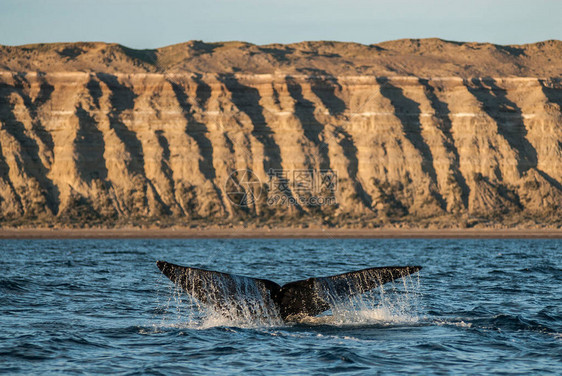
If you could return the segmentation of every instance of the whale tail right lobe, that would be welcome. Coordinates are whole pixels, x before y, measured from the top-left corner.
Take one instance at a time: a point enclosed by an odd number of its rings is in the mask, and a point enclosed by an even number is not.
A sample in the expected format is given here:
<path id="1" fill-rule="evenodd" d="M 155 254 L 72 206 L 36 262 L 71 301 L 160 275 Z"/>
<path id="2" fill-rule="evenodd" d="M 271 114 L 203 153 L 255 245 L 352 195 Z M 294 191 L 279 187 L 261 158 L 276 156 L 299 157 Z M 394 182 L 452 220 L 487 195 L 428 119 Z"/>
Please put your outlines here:
<path id="1" fill-rule="evenodd" d="M 325 277 L 312 278 L 288 283 L 281 288 L 279 305 L 282 318 L 286 320 L 292 317 L 315 316 L 329 309 L 331 301 L 344 299 L 348 297 L 365 293 L 384 284 L 419 271 L 422 266 L 392 266 L 390 267 L 376 267 Z"/>

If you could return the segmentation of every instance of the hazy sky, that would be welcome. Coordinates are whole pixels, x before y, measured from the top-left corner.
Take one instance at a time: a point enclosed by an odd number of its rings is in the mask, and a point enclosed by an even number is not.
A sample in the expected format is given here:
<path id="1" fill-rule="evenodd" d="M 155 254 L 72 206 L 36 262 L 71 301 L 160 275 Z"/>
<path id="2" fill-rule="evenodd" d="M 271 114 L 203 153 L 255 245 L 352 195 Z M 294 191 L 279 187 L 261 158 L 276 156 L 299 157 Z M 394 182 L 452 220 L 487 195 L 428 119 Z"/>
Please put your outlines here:
<path id="1" fill-rule="evenodd" d="M 137 48 L 153 48 L 195 39 L 207 41 L 241 40 L 259 44 L 296 42 L 306 40 L 326 40 L 353 41 L 368 44 L 394 39 L 435 37 L 461 41 L 486 41 L 502 44 L 519 44 L 551 39 L 562 39 L 562 0 L 424 0 L 339 0 L 261 0 L 33 0 L 0 0 L 0 44 L 16 45 L 29 43 L 67 41 L 98 41 L 115 42 Z"/>

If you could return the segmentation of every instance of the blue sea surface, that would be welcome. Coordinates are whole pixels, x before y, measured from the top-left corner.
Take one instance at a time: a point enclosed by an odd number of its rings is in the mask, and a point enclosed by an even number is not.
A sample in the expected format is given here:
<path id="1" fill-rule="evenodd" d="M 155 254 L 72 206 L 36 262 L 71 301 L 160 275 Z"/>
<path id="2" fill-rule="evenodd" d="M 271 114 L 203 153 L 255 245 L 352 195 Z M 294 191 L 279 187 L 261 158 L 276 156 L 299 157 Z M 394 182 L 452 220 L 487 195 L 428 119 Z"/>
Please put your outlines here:
<path id="1" fill-rule="evenodd" d="M 2 240 L 0 244 L 0 374 L 250 374 L 279 375 L 328 374 L 562 374 L 562 240 L 508 240 L 336 239 L 278 240 L 264 239 L 138 240 Z M 374 266 L 397 265 L 423 265 L 421 273 L 389 285 L 367 298 L 373 301 L 354 312 L 333 313 L 307 323 L 287 324 L 276 322 L 229 321 L 192 311 L 193 307 L 155 265 L 156 260 L 268 279 L 281 283 L 317 276 L 325 276 Z"/>

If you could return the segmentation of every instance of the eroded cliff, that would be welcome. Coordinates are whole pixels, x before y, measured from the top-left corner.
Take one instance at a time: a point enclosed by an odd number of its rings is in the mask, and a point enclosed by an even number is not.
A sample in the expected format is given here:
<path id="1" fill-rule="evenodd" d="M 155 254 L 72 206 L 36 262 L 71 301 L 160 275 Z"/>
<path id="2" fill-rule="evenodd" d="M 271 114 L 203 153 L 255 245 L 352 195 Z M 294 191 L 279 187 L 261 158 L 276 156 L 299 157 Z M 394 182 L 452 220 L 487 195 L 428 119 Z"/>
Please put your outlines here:
<path id="1" fill-rule="evenodd" d="M 138 51 L 107 44 L 70 44 L 12 47 L 2 47 L 0 82 L 0 221 L 5 224 L 117 225 L 130 223 L 165 225 L 251 224 L 380 226 L 395 223 L 457 227 L 480 223 L 560 226 L 562 215 L 562 122 L 561 43 L 556 41 L 524 46 L 493 46 L 428 40 L 391 42 L 375 46 L 321 42 L 284 46 L 208 45 L 197 42 L 155 50 Z M 303 172 L 336 177 L 335 185 L 319 187 L 304 186 Z M 255 175 L 250 185 L 232 172 L 248 170 Z M 241 200 L 232 191 L 232 184 L 255 200 Z M 474 54 L 481 54 L 470 66 L 462 67 Z M 320 203 L 310 197 L 334 198 Z M 281 195 L 289 200 L 271 200 Z"/>

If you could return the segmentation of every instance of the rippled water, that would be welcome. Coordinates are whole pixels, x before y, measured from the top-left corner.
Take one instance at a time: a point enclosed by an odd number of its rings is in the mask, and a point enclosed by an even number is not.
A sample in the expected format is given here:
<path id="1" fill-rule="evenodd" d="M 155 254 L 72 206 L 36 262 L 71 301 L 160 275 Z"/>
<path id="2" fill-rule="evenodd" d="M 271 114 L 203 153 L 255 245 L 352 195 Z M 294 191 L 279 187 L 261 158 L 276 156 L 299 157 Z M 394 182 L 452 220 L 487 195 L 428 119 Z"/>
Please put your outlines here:
<path id="1" fill-rule="evenodd" d="M 1 241 L 0 247 L 0 372 L 13 374 L 78 373 L 164 374 L 253 373 L 257 374 L 398 373 L 452 373 L 559 374 L 562 367 L 562 240 L 318 240 L 218 240 L 67 240 Z M 419 264 L 424 267 L 419 276 L 388 286 L 372 295 L 358 311 L 345 310 L 304 323 L 290 325 L 272 322 L 234 322 L 192 311 L 190 304 L 159 271 L 154 262 L 159 259 L 186 265 L 269 279 L 281 283 L 313 276 L 324 276 L 373 266 Z"/>

